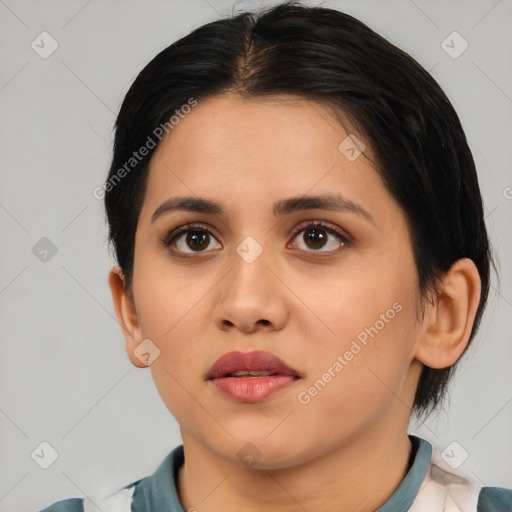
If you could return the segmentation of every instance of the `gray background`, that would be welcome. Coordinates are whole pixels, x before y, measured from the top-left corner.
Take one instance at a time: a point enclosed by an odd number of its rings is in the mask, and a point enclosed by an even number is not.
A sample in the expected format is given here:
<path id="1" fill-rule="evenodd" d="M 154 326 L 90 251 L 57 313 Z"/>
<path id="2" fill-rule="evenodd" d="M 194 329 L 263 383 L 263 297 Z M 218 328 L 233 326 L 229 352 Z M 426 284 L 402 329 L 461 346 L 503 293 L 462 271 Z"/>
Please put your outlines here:
<path id="1" fill-rule="evenodd" d="M 0 511 L 34 511 L 66 497 L 87 495 L 95 499 L 154 471 L 166 454 L 181 441 L 176 422 L 161 402 L 147 369 L 135 369 L 127 358 L 106 278 L 113 261 L 107 250 L 102 203 L 93 196 L 93 189 L 103 183 L 111 158 L 112 126 L 121 101 L 135 76 L 157 52 L 200 25 L 232 12 L 233 0 L 73 1 L 0 1 L 1 66 L 0 79 L 1 130 L 0 145 L 2 159 L 0 213 L 2 240 L 0 276 L 1 339 L 0 378 L 0 420 L 1 438 Z M 511 171 L 512 71 L 510 63 L 512 7 L 511 0 L 448 1 L 397 0 L 393 1 L 333 1 L 321 3 L 353 14 L 416 58 L 440 83 L 458 111 L 478 166 L 490 235 L 501 262 L 501 289 L 493 280 L 489 308 L 476 343 L 460 366 L 447 411 L 410 428 L 435 444 L 437 454 L 455 441 L 448 453 L 457 458 L 469 456 L 458 469 L 487 485 L 512 486 L 512 376 L 511 369 L 512 259 L 512 175 Z M 45 60 L 30 45 L 44 30 L 50 33 L 60 46 Z M 455 30 L 470 44 L 459 58 L 451 58 L 441 43 Z M 46 236 L 58 250 L 43 261 L 32 250 Z M 36 448 L 45 440 L 58 452 L 58 458 L 45 470 L 38 465 L 50 452 Z M 254 6 L 259 2 L 239 2 L 239 7 Z M 460 39 L 450 44 L 460 49 Z"/>

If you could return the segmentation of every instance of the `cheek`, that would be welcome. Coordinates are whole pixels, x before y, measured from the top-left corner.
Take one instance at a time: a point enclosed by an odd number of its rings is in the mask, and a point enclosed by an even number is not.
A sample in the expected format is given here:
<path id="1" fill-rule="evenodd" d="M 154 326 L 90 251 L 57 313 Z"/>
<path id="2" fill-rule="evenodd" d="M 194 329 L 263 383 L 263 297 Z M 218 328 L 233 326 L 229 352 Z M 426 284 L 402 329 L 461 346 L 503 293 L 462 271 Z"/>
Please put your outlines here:
<path id="1" fill-rule="evenodd" d="M 204 342 L 204 333 L 211 329 L 211 307 L 208 300 L 214 278 L 209 279 L 190 278 L 191 270 L 173 269 L 168 261 L 163 265 L 157 262 L 144 264 L 141 258 L 139 272 L 135 272 L 134 285 L 134 292 L 137 302 L 137 314 L 143 337 L 151 339 L 160 350 L 160 357 L 150 366 L 156 384 L 160 392 L 176 400 L 195 382 L 205 369 L 202 362 L 212 360 L 214 345 Z"/>
<path id="2" fill-rule="evenodd" d="M 321 323 L 310 314 L 309 322 L 304 318 L 306 342 L 309 338 L 308 378 L 302 389 L 306 390 L 313 384 L 312 394 L 322 395 L 324 399 L 314 400 L 320 405 L 322 401 L 348 404 L 357 409 L 399 393 L 413 357 L 415 341 L 416 297 L 414 285 L 415 281 L 414 268 L 409 265 L 409 273 L 406 262 L 399 268 L 373 267 L 368 267 L 367 272 L 330 281 L 323 289 L 323 293 L 307 304 L 317 313 Z M 313 397 L 308 393 L 306 400 Z M 311 340 L 315 340 L 313 350 Z"/>
<path id="3" fill-rule="evenodd" d="M 192 313 L 198 314 L 199 310 L 195 309 L 189 313 L 172 319 L 170 323 L 165 323 L 165 332 L 160 338 L 156 338 L 156 343 L 160 350 L 160 355 L 150 367 L 154 383 L 163 402 L 181 426 L 192 425 L 196 421 L 198 416 L 204 417 L 204 411 L 199 404 L 204 385 L 203 374 L 207 369 L 202 363 L 208 356 L 209 348 L 200 343 L 202 328 Z M 159 318 L 149 313 L 146 322 L 148 326 L 147 332 L 151 332 L 153 326 L 151 322 L 158 322 Z"/>
<path id="4" fill-rule="evenodd" d="M 152 339 L 159 340 L 163 343 L 178 336 L 182 338 L 183 334 L 191 334 L 191 331 L 184 330 L 182 326 L 189 316 L 197 316 L 197 306 L 209 291 L 211 284 L 206 280 L 190 279 L 190 269 L 184 269 L 172 264 L 167 255 L 159 250 L 159 254 L 155 255 L 147 251 L 141 251 L 136 259 L 134 267 L 134 280 L 133 284 L 139 322 L 143 331 L 144 336 Z"/>
<path id="5" fill-rule="evenodd" d="M 302 288 L 297 285 L 301 282 L 296 279 L 294 289 L 298 296 L 305 298 L 308 309 L 304 311 L 301 321 L 306 330 L 305 340 L 315 340 L 315 349 L 325 350 L 329 354 L 333 350 L 342 352 L 349 349 L 352 341 L 357 340 L 363 346 L 371 340 L 380 337 L 383 332 L 390 332 L 390 324 L 396 324 L 403 306 L 402 301 L 403 291 L 389 286 L 387 278 L 382 280 L 382 274 L 387 272 L 381 267 L 380 275 L 373 276 L 370 271 L 350 275 L 340 273 L 338 277 L 334 274 L 315 283 L 316 291 L 311 293 L 311 282 L 303 282 Z"/>
<path id="6" fill-rule="evenodd" d="M 190 407 L 191 398 L 185 390 L 193 391 L 190 384 L 204 371 L 200 363 L 208 356 L 208 347 L 200 347 L 201 334 L 206 326 L 200 322 L 206 322 L 209 317 L 205 307 L 206 301 L 201 300 L 208 291 L 207 283 L 196 282 L 194 286 L 185 286 L 183 275 L 179 270 L 172 276 L 160 271 L 158 267 L 144 266 L 140 260 L 140 267 L 134 274 L 134 294 L 136 298 L 137 314 L 142 337 L 148 338 L 158 347 L 159 355 L 150 367 L 154 382 L 163 401 L 173 414 Z"/>
<path id="7" fill-rule="evenodd" d="M 296 419 L 305 432 L 315 431 L 319 439 L 323 438 L 327 441 L 335 431 L 341 436 L 350 436 L 376 421 L 394 406 L 402 407 L 398 400 L 405 401 L 402 397 L 404 382 L 409 369 L 411 358 L 411 345 L 408 330 L 410 312 L 403 308 L 377 333 L 368 328 L 368 333 L 357 326 L 354 320 L 351 326 L 354 336 L 340 336 L 336 346 L 332 344 L 330 350 L 319 353 L 315 350 L 315 358 L 314 365 L 297 394 Z M 357 338 L 357 331 L 367 333 L 366 345 Z M 297 435 L 300 439 L 302 434 L 298 431 Z"/>

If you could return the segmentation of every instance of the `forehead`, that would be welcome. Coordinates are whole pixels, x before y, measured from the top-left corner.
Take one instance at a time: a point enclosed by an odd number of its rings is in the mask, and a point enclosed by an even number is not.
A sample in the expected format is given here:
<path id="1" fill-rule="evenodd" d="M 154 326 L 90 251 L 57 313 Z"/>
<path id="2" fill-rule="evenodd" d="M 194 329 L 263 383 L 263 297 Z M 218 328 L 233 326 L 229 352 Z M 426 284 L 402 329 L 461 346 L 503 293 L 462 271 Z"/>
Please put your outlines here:
<path id="1" fill-rule="evenodd" d="M 271 204 L 285 196 L 339 192 L 345 197 L 358 196 L 359 202 L 374 203 L 379 199 L 390 199 L 371 163 L 374 158 L 371 148 L 362 135 L 355 134 L 346 118 L 341 117 L 343 126 L 328 106 L 306 99 L 289 96 L 244 99 L 236 94 L 202 100 L 187 114 L 182 116 L 160 143 L 151 160 L 145 201 L 141 215 L 150 216 L 159 203 L 171 196 L 193 196 L 221 198 L 227 205 L 261 208 L 264 201 Z M 349 159 L 342 150 L 354 134 L 365 143 L 364 151 L 357 159 Z"/>
<path id="2" fill-rule="evenodd" d="M 245 156 L 251 155 L 251 160 L 268 159 L 280 160 L 285 156 L 298 160 L 303 156 L 311 157 L 313 152 L 321 151 L 326 156 L 336 159 L 340 156 L 339 143 L 348 135 L 356 132 L 342 112 L 337 112 L 337 118 L 333 113 L 333 109 L 327 105 L 304 98 L 286 95 L 266 97 L 244 98 L 236 94 L 231 94 L 199 100 L 197 106 L 178 120 L 175 115 L 174 120 L 179 122 L 167 134 L 154 155 L 172 151 L 178 146 L 191 149 L 201 145 L 202 151 L 179 155 L 180 160 L 199 158 L 206 154 L 211 158 L 223 159 L 237 156 L 237 150 L 243 151 Z M 368 156 L 373 156 L 371 148 L 367 145 L 364 153 Z M 344 125 L 340 125 L 340 117 Z"/>

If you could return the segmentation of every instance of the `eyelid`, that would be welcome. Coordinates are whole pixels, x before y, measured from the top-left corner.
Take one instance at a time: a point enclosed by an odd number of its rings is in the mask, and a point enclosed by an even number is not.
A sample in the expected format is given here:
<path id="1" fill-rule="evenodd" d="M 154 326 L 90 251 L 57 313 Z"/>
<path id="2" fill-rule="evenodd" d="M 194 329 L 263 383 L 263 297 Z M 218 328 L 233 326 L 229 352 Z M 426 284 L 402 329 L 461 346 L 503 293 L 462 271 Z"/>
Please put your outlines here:
<path id="1" fill-rule="evenodd" d="M 203 229 L 206 231 L 211 231 L 214 229 L 210 226 L 201 222 L 189 222 L 188 224 L 184 224 L 175 228 L 170 230 L 167 234 L 162 237 L 162 243 L 170 243 L 173 239 L 182 234 L 195 229 L 200 230 L 198 229 Z"/>
<path id="2" fill-rule="evenodd" d="M 176 228 L 171 230 L 160 239 L 161 243 L 166 247 L 170 245 L 172 241 L 184 233 L 193 230 L 203 230 L 211 233 L 212 231 L 215 232 L 214 228 L 210 225 L 199 222 L 195 222 L 193 223 L 189 223 Z M 217 239 L 217 234 L 213 233 L 215 236 Z"/>
<path id="3" fill-rule="evenodd" d="M 327 221 L 319 220 L 308 220 L 300 223 L 296 228 L 292 236 L 295 237 L 298 233 L 306 228 L 311 227 L 320 227 L 329 232 L 337 236 L 347 245 L 352 244 L 352 239 L 350 235 L 336 225 L 331 223 Z M 334 252 L 332 251 L 325 251 L 328 252 Z"/>

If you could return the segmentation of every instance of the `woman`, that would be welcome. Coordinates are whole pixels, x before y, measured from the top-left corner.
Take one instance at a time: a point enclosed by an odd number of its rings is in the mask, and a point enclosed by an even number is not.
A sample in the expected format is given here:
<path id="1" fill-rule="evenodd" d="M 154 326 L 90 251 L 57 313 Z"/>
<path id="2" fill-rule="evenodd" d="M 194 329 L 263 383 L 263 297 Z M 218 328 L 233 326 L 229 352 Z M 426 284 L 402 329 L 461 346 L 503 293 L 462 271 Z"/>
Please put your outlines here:
<path id="1" fill-rule="evenodd" d="M 179 423 L 183 443 L 168 455 L 154 474 L 118 490 L 99 505 L 103 511 L 319 510 L 324 511 L 511 511 L 512 490 L 487 487 L 440 468 L 431 458 L 432 448 L 425 440 L 406 434 L 411 414 L 425 415 L 440 405 L 454 367 L 475 336 L 488 297 L 491 258 L 475 165 L 457 114 L 437 83 L 417 62 L 354 18 L 334 10 L 286 3 L 257 14 L 244 13 L 202 26 L 162 51 L 141 71 L 128 92 L 117 119 L 113 162 L 103 190 L 111 238 L 118 263 L 108 276 L 115 307 L 125 337 L 128 356 L 136 367 L 149 366 L 162 400 Z M 96 509 L 91 502 L 74 499 L 53 504 L 47 512 Z"/>

